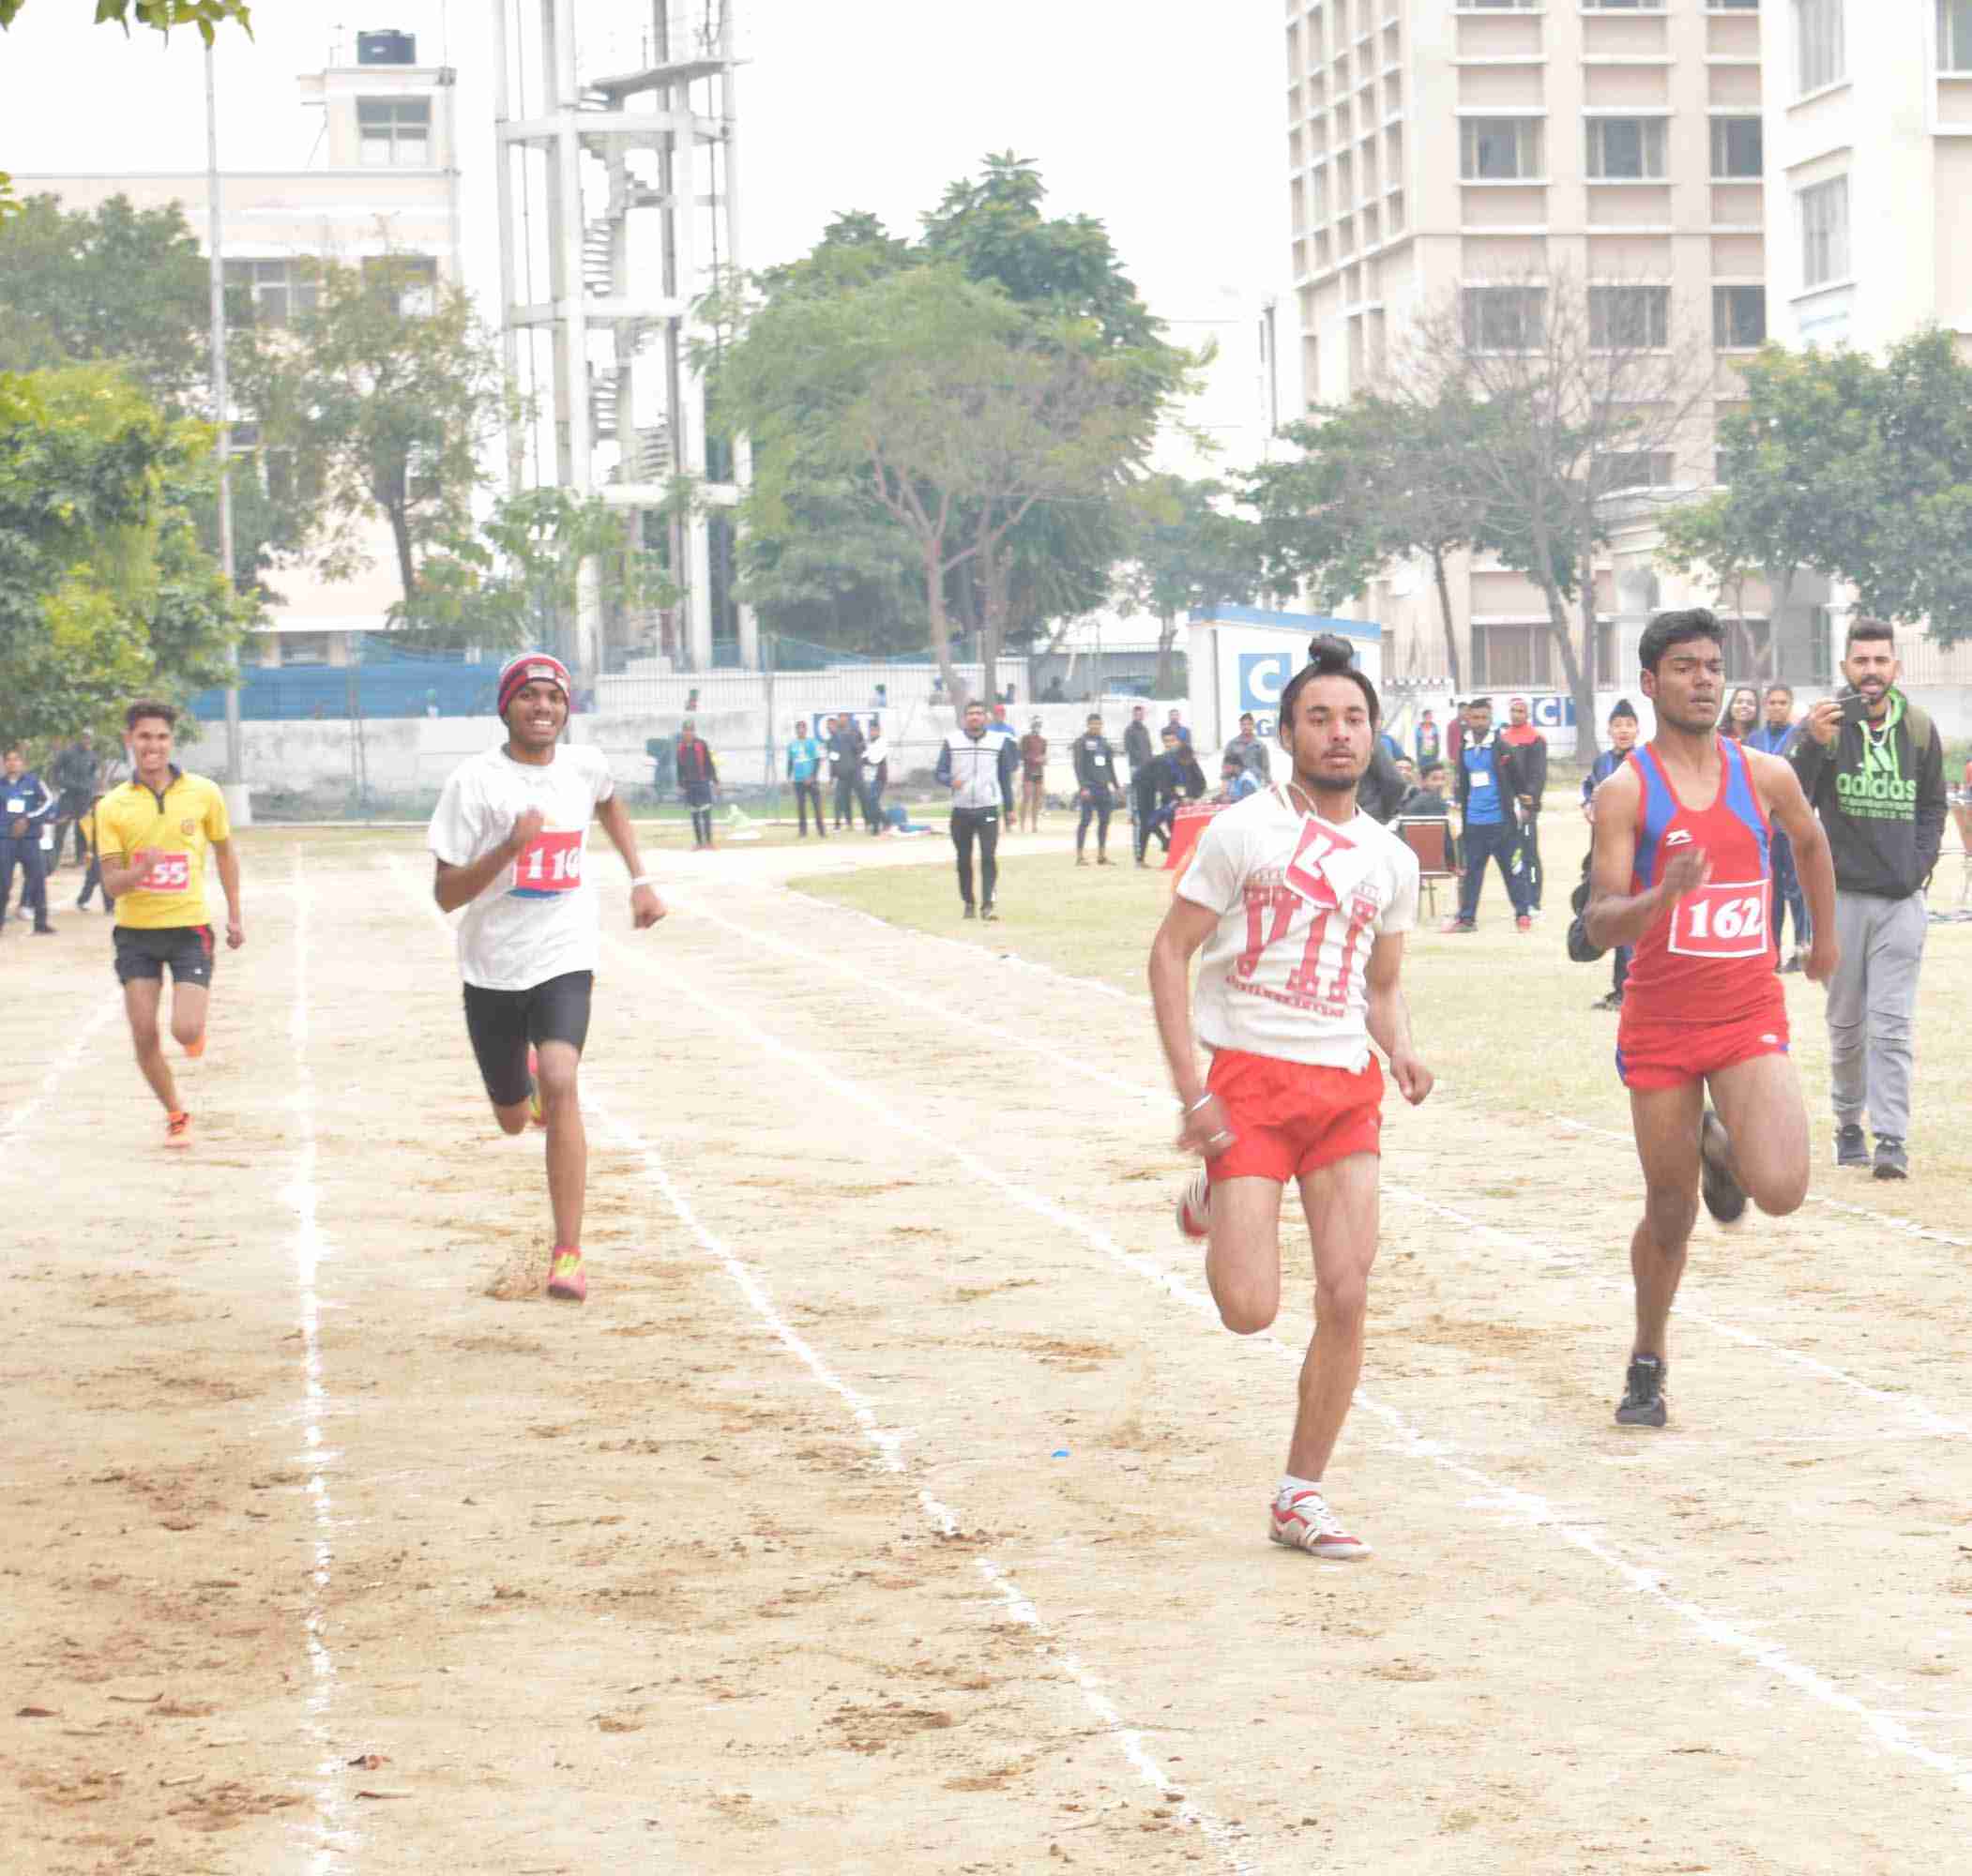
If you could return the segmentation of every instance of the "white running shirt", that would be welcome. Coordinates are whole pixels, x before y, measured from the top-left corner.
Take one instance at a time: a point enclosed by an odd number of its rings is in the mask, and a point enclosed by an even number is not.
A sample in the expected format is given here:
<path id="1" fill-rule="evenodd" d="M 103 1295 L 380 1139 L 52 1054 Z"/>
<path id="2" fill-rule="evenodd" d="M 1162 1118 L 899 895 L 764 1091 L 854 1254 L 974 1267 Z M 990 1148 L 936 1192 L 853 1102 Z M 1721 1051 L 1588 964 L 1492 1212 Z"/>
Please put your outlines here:
<path id="1" fill-rule="evenodd" d="M 430 825 L 427 844 L 437 858 L 452 866 L 466 866 L 504 842 L 520 814 L 531 807 L 542 810 L 542 833 L 465 908 L 458 929 L 458 961 L 464 982 L 488 990 L 523 991 L 567 973 L 596 969 L 599 951 L 599 909 L 596 892 L 584 875 L 586 836 L 597 804 L 614 795 L 614 782 L 604 755 L 594 748 L 563 744 L 549 765 L 517 763 L 500 745 L 463 763 L 447 782 Z"/>
<path id="2" fill-rule="evenodd" d="M 1277 784 L 1221 812 L 1206 825 L 1176 893 L 1218 915 L 1218 927 L 1201 952 L 1194 1004 L 1199 1038 L 1206 1045 L 1359 1072 L 1369 1062 L 1366 967 L 1375 938 L 1416 928 L 1419 865 L 1409 847 L 1363 811 L 1340 825 L 1305 814 Z"/>

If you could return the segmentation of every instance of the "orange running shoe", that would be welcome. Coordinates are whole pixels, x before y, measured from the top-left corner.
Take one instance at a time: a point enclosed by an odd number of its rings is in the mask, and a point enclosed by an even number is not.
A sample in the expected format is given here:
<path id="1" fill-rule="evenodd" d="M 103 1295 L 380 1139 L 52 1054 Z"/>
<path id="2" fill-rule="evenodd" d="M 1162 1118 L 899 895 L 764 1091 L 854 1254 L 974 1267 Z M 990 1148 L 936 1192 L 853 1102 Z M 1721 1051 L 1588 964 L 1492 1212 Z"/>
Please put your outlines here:
<path id="1" fill-rule="evenodd" d="M 527 1061 L 529 1081 L 528 1102 L 533 1126 L 544 1128 L 547 1125 L 544 1103 L 539 1087 L 538 1051 L 530 1045 Z"/>
<path id="2" fill-rule="evenodd" d="M 575 1247 L 557 1247 L 552 1251 L 547 1294 L 551 1299 L 579 1302 L 585 1301 L 586 1286 L 582 1252 Z"/>
<path id="3" fill-rule="evenodd" d="M 178 1111 L 167 1114 L 164 1144 L 168 1147 L 188 1147 L 190 1142 L 190 1117 L 188 1112 Z"/>
<path id="4" fill-rule="evenodd" d="M 203 1056 L 206 1044 L 206 1036 L 202 1032 L 194 1040 L 184 1045 L 184 1052 L 188 1058 L 196 1060 Z"/>

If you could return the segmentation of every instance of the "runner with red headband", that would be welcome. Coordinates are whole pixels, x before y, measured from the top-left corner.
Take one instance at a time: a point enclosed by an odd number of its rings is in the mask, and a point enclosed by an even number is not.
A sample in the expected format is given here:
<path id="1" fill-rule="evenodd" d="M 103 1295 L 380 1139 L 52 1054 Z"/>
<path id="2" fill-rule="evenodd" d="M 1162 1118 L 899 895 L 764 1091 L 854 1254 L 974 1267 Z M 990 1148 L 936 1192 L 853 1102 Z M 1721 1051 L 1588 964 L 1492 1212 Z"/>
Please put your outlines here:
<path id="1" fill-rule="evenodd" d="M 1716 734 L 1723 688 L 1723 630 L 1707 610 L 1661 613 L 1640 641 L 1641 686 L 1656 708 L 1656 734 L 1597 789 L 1587 934 L 1598 949 L 1632 945 L 1618 1034 L 1616 1070 L 1630 1091 L 1634 1132 L 1646 1188 L 1645 1214 L 1631 1242 L 1637 1330 L 1617 1423 L 1663 1427 L 1667 1320 L 1681 1278 L 1700 1197 L 1722 1224 L 1737 1220 L 1750 1199 L 1771 1217 L 1793 1213 L 1807 1194 L 1809 1128 L 1798 1077 L 1790 1058 L 1785 997 L 1773 965 L 1771 835 L 1776 825 L 1793 844 L 1815 933 L 1804 975 L 1824 983 L 1835 971 L 1834 878 L 1828 842 L 1789 763 Z"/>
<path id="2" fill-rule="evenodd" d="M 547 1177 L 554 1233 L 546 1289 L 552 1298 L 581 1302 L 587 1293 L 581 1246 L 586 1170 L 586 1142 L 576 1085 L 599 946 L 599 904 L 584 866 L 588 824 L 598 819 L 630 871 L 630 924 L 639 930 L 656 924 L 667 911 L 642 867 L 631 825 L 600 750 L 561 744 L 572 695 L 569 671 L 550 655 L 528 652 L 501 671 L 496 707 L 508 732 L 506 742 L 466 761 L 448 779 L 431 824 L 428 842 L 435 861 L 433 897 L 447 914 L 464 907 L 457 937 L 468 1032 L 499 1127 L 512 1136 L 533 1122 L 546 1129 Z"/>

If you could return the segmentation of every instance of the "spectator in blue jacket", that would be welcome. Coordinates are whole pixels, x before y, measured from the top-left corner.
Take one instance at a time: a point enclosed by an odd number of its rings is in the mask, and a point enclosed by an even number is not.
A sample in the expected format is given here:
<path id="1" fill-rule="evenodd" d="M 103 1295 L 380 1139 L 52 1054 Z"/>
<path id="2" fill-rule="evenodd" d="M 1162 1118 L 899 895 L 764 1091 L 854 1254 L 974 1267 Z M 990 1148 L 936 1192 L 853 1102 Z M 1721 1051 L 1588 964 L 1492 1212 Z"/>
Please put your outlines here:
<path id="1" fill-rule="evenodd" d="M 1783 974 L 1801 971 L 1804 950 L 1812 944 L 1812 925 L 1789 839 L 1777 825 L 1770 830 L 1770 858 L 1773 894 L 1771 924 L 1776 945 L 1776 969 Z M 1747 746 L 1785 759 L 1791 756 L 1800 727 L 1793 719 L 1794 695 L 1789 686 L 1777 683 L 1768 687 L 1764 697 L 1764 720 L 1743 738 Z M 1792 911 L 1796 947 L 1784 962 L 1779 961 L 1785 914 Z"/>
<path id="2" fill-rule="evenodd" d="M 794 786 L 799 825 L 797 838 L 806 838 L 808 813 L 812 803 L 818 838 L 827 838 L 819 786 L 819 776 L 824 757 L 823 747 L 819 739 L 810 734 L 806 719 L 797 719 L 786 754 L 788 775 Z"/>
<path id="3" fill-rule="evenodd" d="M 32 913 L 36 935 L 52 935 L 45 886 L 45 868 L 41 841 L 43 828 L 53 824 L 58 797 L 25 763 L 23 750 L 14 747 L 4 753 L 4 779 L 0 779 L 0 934 L 4 934 L 8 903 L 17 862 L 23 872 L 22 906 Z"/>

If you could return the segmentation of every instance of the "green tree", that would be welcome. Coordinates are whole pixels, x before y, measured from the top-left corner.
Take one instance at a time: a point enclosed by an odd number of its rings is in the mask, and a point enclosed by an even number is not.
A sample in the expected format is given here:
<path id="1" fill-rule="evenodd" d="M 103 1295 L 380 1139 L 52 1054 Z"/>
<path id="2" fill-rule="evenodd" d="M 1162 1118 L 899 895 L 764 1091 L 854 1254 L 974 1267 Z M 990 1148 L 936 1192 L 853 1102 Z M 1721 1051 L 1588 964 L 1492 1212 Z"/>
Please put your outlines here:
<path id="1" fill-rule="evenodd" d="M 86 366 L 51 372 L 0 376 L 0 736 L 46 738 L 111 724 L 120 704 L 138 691 L 178 696 L 223 680 L 245 619 L 220 571 L 199 545 L 189 501 L 214 475 L 209 427 L 166 416 L 111 369 Z"/>
<path id="2" fill-rule="evenodd" d="M 1155 690 L 1160 697 L 1176 694 L 1175 643 L 1179 612 L 1202 610 L 1217 603 L 1250 603 L 1266 585 L 1260 523 L 1231 509 L 1229 490 L 1217 480 L 1190 480 L 1171 474 L 1147 477 L 1131 492 L 1137 524 L 1129 560 L 1121 568 L 1115 594 L 1122 603 L 1156 615 L 1160 625 Z"/>
<path id="3" fill-rule="evenodd" d="M 0 225 L 0 371 L 37 370 L 62 363 L 117 362 L 161 404 L 186 406 L 205 385 L 209 319 L 208 266 L 179 205 L 140 210 L 120 193 L 92 211 L 65 212 L 55 195 L 27 197 L 20 213 Z"/>
<path id="4" fill-rule="evenodd" d="M 358 563 L 358 523 L 380 515 L 391 529 L 404 617 L 418 617 L 418 566 L 425 553 L 470 536 L 472 493 L 485 479 L 480 464 L 507 405 L 497 354 L 463 291 L 419 275 L 402 258 L 387 257 L 358 268 L 324 265 L 313 307 L 294 310 L 285 326 L 241 332 L 231 374 L 236 397 L 258 423 L 261 446 L 285 459 L 294 500 L 304 507 L 296 530 L 330 580 L 346 577 Z"/>
<path id="5" fill-rule="evenodd" d="M 1666 526 L 1664 557 L 1676 567 L 1704 566 L 1728 586 L 1760 569 L 1776 587 L 1781 604 L 1798 567 L 1853 583 L 1860 609 L 1873 617 L 1928 623 L 1931 637 L 1947 643 L 1972 634 L 1972 369 L 1959 357 L 1952 335 L 1934 327 L 1913 334 L 1878 360 L 1858 352 L 1791 354 L 1773 344 L 1741 367 L 1747 401 L 1722 420 L 1720 436 L 1723 488 L 1705 502 L 1673 515 Z"/>

